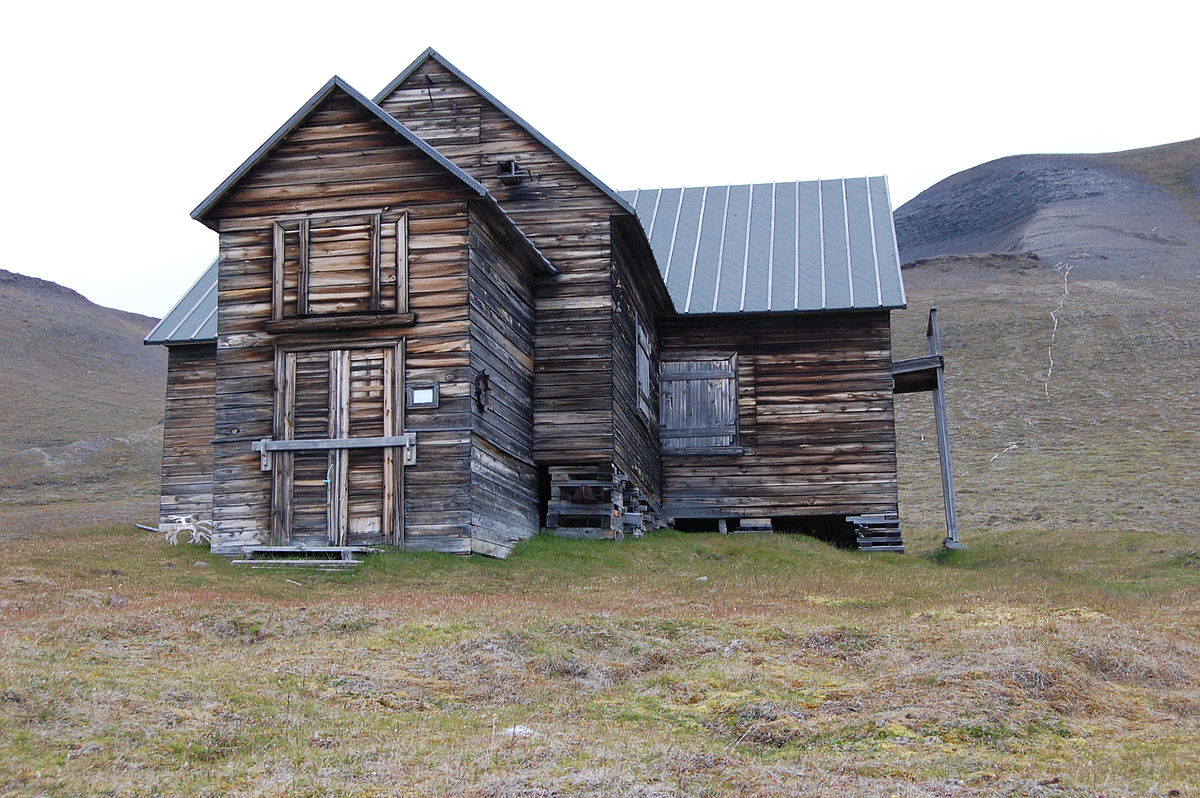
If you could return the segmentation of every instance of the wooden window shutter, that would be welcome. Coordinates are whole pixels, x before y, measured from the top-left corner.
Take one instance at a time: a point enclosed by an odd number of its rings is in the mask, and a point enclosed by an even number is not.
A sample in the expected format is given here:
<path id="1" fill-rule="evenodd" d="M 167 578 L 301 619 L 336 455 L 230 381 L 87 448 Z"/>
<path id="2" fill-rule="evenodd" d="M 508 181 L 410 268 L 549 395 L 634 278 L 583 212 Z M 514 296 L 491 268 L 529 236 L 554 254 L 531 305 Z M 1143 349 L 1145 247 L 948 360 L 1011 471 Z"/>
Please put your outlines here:
<path id="1" fill-rule="evenodd" d="M 273 254 L 272 316 L 275 320 L 297 316 L 383 312 L 405 313 L 408 309 L 408 215 L 405 211 L 361 214 L 319 214 L 281 219 L 275 222 L 272 232 Z"/>
<path id="2" fill-rule="evenodd" d="M 663 361 L 660 378 L 661 386 L 660 435 L 664 451 L 700 451 L 734 446 L 737 442 L 737 400 L 735 355 L 696 359 Z"/>
<path id="3" fill-rule="evenodd" d="M 646 328 L 639 318 L 635 320 L 636 332 L 636 365 L 637 401 L 639 413 L 648 421 L 652 421 L 652 371 L 653 363 L 651 338 Z"/>

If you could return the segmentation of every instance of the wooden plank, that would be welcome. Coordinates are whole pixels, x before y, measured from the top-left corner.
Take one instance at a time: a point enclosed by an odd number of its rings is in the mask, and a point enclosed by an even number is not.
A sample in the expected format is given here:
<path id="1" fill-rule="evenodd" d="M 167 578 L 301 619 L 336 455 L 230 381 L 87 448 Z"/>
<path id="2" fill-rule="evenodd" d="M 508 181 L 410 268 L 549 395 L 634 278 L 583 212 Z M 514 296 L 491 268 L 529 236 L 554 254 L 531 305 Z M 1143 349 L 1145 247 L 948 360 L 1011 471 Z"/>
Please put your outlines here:
<path id="1" fill-rule="evenodd" d="M 300 220 L 298 228 L 299 255 L 297 285 L 297 314 L 306 315 L 309 311 L 308 289 L 310 273 L 309 251 L 310 231 L 310 221 L 306 218 Z"/>
<path id="2" fill-rule="evenodd" d="M 348 449 L 399 447 L 416 444 L 416 433 L 403 433 L 398 435 L 353 438 L 349 437 L 324 439 L 266 440 L 254 441 L 250 447 L 255 451 L 279 452 L 284 451 L 326 451 Z"/>

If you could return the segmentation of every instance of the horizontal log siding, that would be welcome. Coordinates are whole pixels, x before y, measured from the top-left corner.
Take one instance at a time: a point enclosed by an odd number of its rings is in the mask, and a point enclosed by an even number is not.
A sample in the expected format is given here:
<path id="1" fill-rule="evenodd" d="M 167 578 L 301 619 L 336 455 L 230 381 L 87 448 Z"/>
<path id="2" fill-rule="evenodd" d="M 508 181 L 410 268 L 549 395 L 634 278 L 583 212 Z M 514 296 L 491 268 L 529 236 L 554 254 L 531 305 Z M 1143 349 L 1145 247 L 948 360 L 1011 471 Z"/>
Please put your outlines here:
<path id="1" fill-rule="evenodd" d="M 560 271 L 559 276 L 542 278 L 537 287 L 535 335 L 534 450 L 538 464 L 613 461 L 613 427 L 612 286 L 610 256 L 610 215 L 622 212 L 617 204 L 527 132 L 433 60 L 428 60 L 380 104 L 385 110 L 436 146 L 440 152 L 486 186 L 524 233 Z M 497 178 L 496 163 L 511 159 L 532 172 L 534 180 L 508 187 Z"/>
<path id="2" fill-rule="evenodd" d="M 490 408 L 484 411 L 474 402 L 471 474 L 473 549 L 488 554 L 506 557 L 515 541 L 529 538 L 538 531 L 538 483 L 533 461 L 533 315 L 535 263 L 526 246 L 512 234 L 488 222 L 493 211 L 476 202 L 469 233 L 471 330 L 470 335 L 471 370 L 476 376 L 486 370 L 490 383 Z"/>
<path id="3" fill-rule="evenodd" d="M 275 344 L 342 347 L 346 341 L 387 343 L 405 338 L 406 380 L 440 382 L 440 408 L 407 412 L 406 427 L 418 430 L 418 462 L 404 471 L 405 542 L 411 547 L 464 552 L 470 550 L 469 466 L 470 462 L 470 368 L 468 351 L 467 200 L 473 194 L 441 167 L 337 91 L 230 192 L 212 214 L 221 232 L 218 292 L 218 330 L 213 512 L 220 533 L 213 545 L 219 551 L 236 536 L 267 542 L 270 528 L 271 475 L 260 470 L 259 455 L 250 451 L 250 442 L 273 434 L 274 354 Z M 264 332 L 271 315 L 272 223 L 280 214 L 376 211 L 386 208 L 409 212 L 409 305 L 417 324 L 346 332 L 301 333 L 277 337 Z"/>
<path id="4" fill-rule="evenodd" d="M 212 343 L 190 346 L 173 346 L 168 349 L 167 377 L 160 500 L 160 523 L 166 523 L 171 515 L 193 515 L 206 521 L 212 518 L 213 438 L 215 411 L 215 347 Z"/>
<path id="5" fill-rule="evenodd" d="M 677 518 L 840 515 L 897 511 L 896 454 L 892 389 L 889 315 L 886 311 L 869 313 L 825 313 L 763 319 L 691 317 L 662 322 L 663 359 L 689 352 L 736 352 L 738 356 L 739 440 L 743 454 L 663 454 L 665 515 Z"/>
<path id="6" fill-rule="evenodd" d="M 635 251 L 620 235 L 614 235 L 613 272 L 617 302 L 614 309 L 614 377 L 613 384 L 615 463 L 619 471 L 629 477 L 635 486 L 656 507 L 661 504 L 662 472 L 658 440 L 659 385 L 658 380 L 658 340 L 657 319 L 661 311 L 648 288 L 640 283 Z M 637 332 L 635 319 L 640 319 L 651 339 L 652 349 L 650 420 L 645 419 L 638 409 L 637 360 Z M 655 269 L 654 263 L 640 264 L 641 268 Z"/>

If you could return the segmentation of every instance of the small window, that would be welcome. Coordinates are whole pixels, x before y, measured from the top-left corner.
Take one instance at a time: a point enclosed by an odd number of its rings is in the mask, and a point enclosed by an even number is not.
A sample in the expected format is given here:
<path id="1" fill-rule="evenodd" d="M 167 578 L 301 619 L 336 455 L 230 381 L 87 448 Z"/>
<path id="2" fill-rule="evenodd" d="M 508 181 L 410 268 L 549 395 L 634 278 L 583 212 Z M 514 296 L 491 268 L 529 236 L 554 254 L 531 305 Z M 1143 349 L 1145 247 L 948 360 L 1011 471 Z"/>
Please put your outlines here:
<path id="1" fill-rule="evenodd" d="M 407 391 L 407 408 L 437 408 L 439 401 L 439 394 L 438 383 L 409 385 Z"/>
<path id="2" fill-rule="evenodd" d="M 387 312 L 401 313 L 407 311 L 407 215 L 403 213 L 369 213 L 345 215 L 317 215 L 279 220 L 274 225 L 274 264 L 273 319 L 318 315 Z"/>
<path id="3" fill-rule="evenodd" d="M 650 424 L 653 420 L 652 407 L 652 370 L 653 366 L 651 337 L 640 318 L 635 318 L 636 336 L 636 372 L 638 413 Z"/>
<path id="4" fill-rule="evenodd" d="M 736 358 L 732 355 L 705 355 L 700 357 L 662 361 L 660 377 L 661 394 L 660 433 L 663 450 L 673 452 L 706 451 L 737 446 L 737 411 Z"/>

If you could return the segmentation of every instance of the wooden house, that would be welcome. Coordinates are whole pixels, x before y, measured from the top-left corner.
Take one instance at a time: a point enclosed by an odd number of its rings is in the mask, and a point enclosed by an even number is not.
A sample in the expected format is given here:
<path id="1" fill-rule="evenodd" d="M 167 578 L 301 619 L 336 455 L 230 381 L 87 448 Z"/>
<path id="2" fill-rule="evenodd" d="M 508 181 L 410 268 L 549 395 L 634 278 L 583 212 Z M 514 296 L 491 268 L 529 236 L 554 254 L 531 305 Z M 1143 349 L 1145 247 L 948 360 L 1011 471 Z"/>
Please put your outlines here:
<path id="1" fill-rule="evenodd" d="M 192 213 L 220 235 L 219 257 L 146 340 L 170 348 L 161 507 L 163 524 L 184 513 L 213 520 L 213 551 L 232 554 L 248 547 L 347 547 L 376 544 L 502 556 L 543 527 L 578 536 L 615 537 L 669 521 L 683 528 L 772 529 L 837 534 L 857 527 L 860 545 L 899 549 L 889 310 L 905 305 L 886 183 L 883 178 L 623 192 L 612 190 L 437 53 L 430 49 L 371 100 L 334 77 Z"/>

